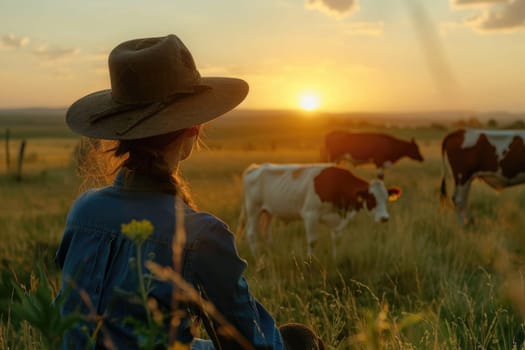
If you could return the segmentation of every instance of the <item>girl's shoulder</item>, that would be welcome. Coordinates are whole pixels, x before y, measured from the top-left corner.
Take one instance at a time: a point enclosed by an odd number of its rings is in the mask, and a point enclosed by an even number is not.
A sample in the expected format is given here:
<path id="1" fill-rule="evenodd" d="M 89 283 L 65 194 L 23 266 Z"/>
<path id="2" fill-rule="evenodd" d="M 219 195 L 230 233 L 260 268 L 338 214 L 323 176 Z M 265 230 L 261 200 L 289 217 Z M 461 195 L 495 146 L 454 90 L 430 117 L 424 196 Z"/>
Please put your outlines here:
<path id="1" fill-rule="evenodd" d="M 227 224 L 223 220 L 212 214 L 207 212 L 195 211 L 191 209 L 185 214 L 185 227 L 188 234 L 193 236 L 193 239 L 204 241 L 210 241 L 233 242 L 234 238 L 234 235 Z"/>
<path id="2" fill-rule="evenodd" d="M 96 205 L 96 203 L 92 203 L 99 201 L 100 195 L 100 191 L 103 189 L 89 189 L 79 194 L 73 202 L 71 206 L 71 210 L 77 210 L 83 207 L 91 205 Z"/>
<path id="3" fill-rule="evenodd" d="M 198 211 L 191 209 L 187 209 L 185 215 L 185 223 L 186 229 L 190 229 L 197 226 L 203 229 L 208 230 L 214 230 L 221 231 L 223 230 L 230 231 L 228 225 L 218 217 L 210 213 L 202 211 Z"/>

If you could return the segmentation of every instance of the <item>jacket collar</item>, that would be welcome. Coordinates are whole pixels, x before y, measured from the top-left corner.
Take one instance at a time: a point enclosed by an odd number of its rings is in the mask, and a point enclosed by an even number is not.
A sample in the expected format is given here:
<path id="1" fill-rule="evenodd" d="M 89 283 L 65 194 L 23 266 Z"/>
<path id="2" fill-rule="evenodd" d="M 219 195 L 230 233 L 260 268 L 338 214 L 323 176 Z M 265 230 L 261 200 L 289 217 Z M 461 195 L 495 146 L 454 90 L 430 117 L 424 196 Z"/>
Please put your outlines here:
<path id="1" fill-rule="evenodd" d="M 117 174 L 114 181 L 113 186 L 117 188 L 123 189 L 128 191 L 149 192 L 175 193 L 175 188 L 169 175 L 149 172 L 136 171 L 125 168 L 121 168 Z"/>

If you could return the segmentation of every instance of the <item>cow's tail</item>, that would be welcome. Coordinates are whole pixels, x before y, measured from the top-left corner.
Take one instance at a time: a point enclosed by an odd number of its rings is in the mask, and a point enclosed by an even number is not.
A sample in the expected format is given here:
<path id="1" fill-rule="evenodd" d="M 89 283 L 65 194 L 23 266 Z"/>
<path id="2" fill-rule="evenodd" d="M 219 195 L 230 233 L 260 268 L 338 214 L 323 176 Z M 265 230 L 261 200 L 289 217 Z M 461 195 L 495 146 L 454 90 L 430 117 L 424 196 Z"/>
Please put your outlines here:
<path id="1" fill-rule="evenodd" d="M 446 185 L 446 179 L 448 170 L 447 165 L 447 156 L 445 151 L 447 139 L 447 137 L 443 140 L 442 145 L 442 175 L 440 191 L 440 202 L 442 207 L 447 205 L 448 203 L 448 199 Z"/>

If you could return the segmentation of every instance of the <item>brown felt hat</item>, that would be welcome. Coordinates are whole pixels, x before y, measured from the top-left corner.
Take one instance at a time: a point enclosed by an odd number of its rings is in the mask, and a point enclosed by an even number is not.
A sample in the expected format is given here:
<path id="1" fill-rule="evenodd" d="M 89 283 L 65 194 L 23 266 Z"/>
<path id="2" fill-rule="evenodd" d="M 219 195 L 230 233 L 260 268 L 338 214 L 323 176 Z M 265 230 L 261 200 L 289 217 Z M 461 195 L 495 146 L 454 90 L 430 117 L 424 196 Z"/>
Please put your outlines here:
<path id="1" fill-rule="evenodd" d="M 108 61 L 112 89 L 95 92 L 79 99 L 70 106 L 66 114 L 66 124 L 75 132 L 85 136 L 103 139 L 138 139 L 167 133 L 197 125 L 215 118 L 236 107 L 248 94 L 248 84 L 241 79 L 222 77 L 201 77 L 196 67 L 191 53 L 177 36 L 171 34 L 163 37 L 146 38 L 127 41 L 120 44 L 111 51 Z"/>

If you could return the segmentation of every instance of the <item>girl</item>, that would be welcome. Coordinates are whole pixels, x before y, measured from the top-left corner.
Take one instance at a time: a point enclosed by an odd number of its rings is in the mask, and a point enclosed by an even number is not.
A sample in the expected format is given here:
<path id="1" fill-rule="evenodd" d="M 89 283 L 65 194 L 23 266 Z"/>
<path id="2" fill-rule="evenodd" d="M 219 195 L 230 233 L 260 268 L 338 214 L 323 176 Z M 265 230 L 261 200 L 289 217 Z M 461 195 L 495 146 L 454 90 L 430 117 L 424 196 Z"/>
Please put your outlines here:
<path id="1" fill-rule="evenodd" d="M 62 269 L 61 305 L 64 316 L 77 311 L 87 318 L 68 332 L 63 341 L 63 349 L 127 349 L 176 347 L 198 349 L 252 349 L 323 348 L 322 343 L 310 329 L 298 324 L 289 324 L 282 328 L 282 334 L 269 313 L 251 294 L 243 274 L 246 262 L 238 256 L 233 235 L 225 224 L 215 216 L 195 210 L 190 197 L 177 173 L 180 162 L 189 157 L 198 137 L 201 124 L 221 115 L 237 106 L 246 96 L 249 87 L 243 80 L 232 78 L 207 78 L 201 77 L 187 48 L 174 34 L 163 37 L 131 40 L 118 45 L 109 55 L 111 89 L 93 93 L 78 100 L 67 110 L 66 123 L 75 132 L 94 139 L 117 141 L 112 154 L 119 160 L 113 185 L 85 192 L 74 202 L 69 212 L 63 238 L 56 255 L 56 261 Z M 182 285 L 151 276 L 149 261 L 177 272 L 204 301 L 184 296 Z M 191 320 L 196 316 L 201 319 L 211 340 L 195 339 Z M 184 237 L 174 236 L 177 225 L 182 223 Z M 206 302 L 211 303 L 217 310 L 216 314 L 207 313 Z M 182 245 L 180 255 L 177 250 L 177 241 Z M 160 324 L 160 331 L 155 331 L 155 324 Z"/>

